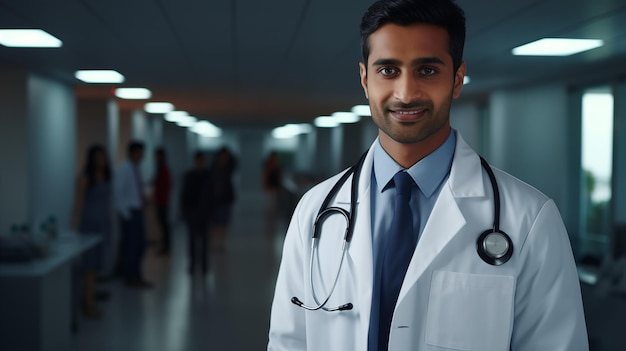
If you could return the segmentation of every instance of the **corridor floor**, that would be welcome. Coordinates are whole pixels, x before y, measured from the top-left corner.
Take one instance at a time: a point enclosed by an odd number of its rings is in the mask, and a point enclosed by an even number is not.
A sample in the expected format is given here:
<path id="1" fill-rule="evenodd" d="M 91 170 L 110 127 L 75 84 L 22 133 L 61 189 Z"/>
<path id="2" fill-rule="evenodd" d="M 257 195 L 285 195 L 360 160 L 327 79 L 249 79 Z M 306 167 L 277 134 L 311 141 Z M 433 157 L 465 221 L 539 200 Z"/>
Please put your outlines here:
<path id="1" fill-rule="evenodd" d="M 270 309 L 285 229 L 280 220 L 265 221 L 263 207 L 263 194 L 242 194 L 234 210 L 232 224 L 228 232 L 224 251 L 210 251 L 210 272 L 205 278 L 198 273 L 192 276 L 188 273 L 187 258 L 187 238 L 183 225 L 174 225 L 173 249 L 169 257 L 158 256 L 153 248 L 148 251 L 144 265 L 147 280 L 154 282 L 154 288 L 142 290 L 129 289 L 118 280 L 103 284 L 99 287 L 110 292 L 110 300 L 99 303 L 104 315 L 99 321 L 80 318 L 78 332 L 74 335 L 72 345 L 74 351 L 133 351 L 258 350 L 266 349 Z"/>
<path id="2" fill-rule="evenodd" d="M 226 239 L 226 248 L 223 252 L 211 251 L 210 273 L 205 277 L 198 275 L 191 277 L 187 271 L 186 250 L 186 234 L 182 225 L 176 225 L 173 237 L 173 251 L 169 257 L 158 256 L 153 249 L 149 250 L 145 263 L 146 278 L 155 283 L 154 289 L 140 290 L 129 289 L 117 280 L 101 284 L 100 288 L 111 292 L 110 300 L 99 303 L 104 313 L 102 320 L 88 320 L 80 317 L 78 330 L 73 337 L 71 351 L 193 351 L 197 350 L 242 351 L 266 349 L 271 302 L 287 221 L 265 218 L 263 193 L 247 193 L 240 196 L 234 210 L 232 224 Z M 626 298 L 617 296 L 601 296 L 595 293 L 593 286 L 583 284 L 582 288 L 591 347 L 591 351 L 626 351 Z"/>

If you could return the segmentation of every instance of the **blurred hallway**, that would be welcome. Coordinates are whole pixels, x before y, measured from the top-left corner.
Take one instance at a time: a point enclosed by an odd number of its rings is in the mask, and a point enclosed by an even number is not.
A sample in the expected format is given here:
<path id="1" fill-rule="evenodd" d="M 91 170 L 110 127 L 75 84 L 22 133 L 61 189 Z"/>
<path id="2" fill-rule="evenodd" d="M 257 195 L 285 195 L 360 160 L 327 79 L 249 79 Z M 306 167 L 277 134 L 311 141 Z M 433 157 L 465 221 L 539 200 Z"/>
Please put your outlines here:
<path id="1" fill-rule="evenodd" d="M 104 317 L 100 320 L 87 320 L 80 316 L 79 329 L 72 339 L 72 351 L 145 350 L 189 351 L 198 350 L 260 350 L 266 348 L 270 308 L 285 228 L 281 223 L 266 227 L 263 208 L 265 194 L 259 192 L 241 192 L 234 208 L 232 224 L 226 239 L 226 248 L 223 252 L 211 251 L 209 275 L 204 278 L 198 273 L 191 278 L 187 270 L 187 238 L 185 228 L 179 223 L 175 224 L 173 235 L 173 250 L 169 257 L 158 256 L 154 247 L 149 249 L 144 266 L 147 280 L 155 283 L 154 289 L 140 290 L 127 289 L 119 279 L 101 284 L 100 288 L 111 292 L 110 300 L 99 303 Z M 275 231 L 268 233 L 263 229 L 272 227 Z"/>
<path id="2" fill-rule="evenodd" d="M 180 224 L 174 225 L 173 250 L 169 258 L 158 256 L 154 247 L 150 248 L 145 265 L 147 279 L 155 283 L 155 288 L 146 290 L 129 290 L 118 280 L 100 284 L 101 288 L 111 292 L 110 300 L 99 303 L 105 315 L 101 320 L 87 320 L 80 316 L 79 330 L 73 337 L 71 351 L 148 351 L 187 351 L 204 350 L 235 351 L 262 350 L 266 348 L 270 309 L 286 224 L 285 220 L 266 221 L 264 207 L 265 195 L 259 190 L 241 192 L 235 205 L 232 225 L 228 234 L 225 252 L 211 251 L 211 273 L 204 279 L 197 273 L 192 280 L 187 271 L 187 238 L 185 228 Z M 591 351 L 626 351 L 626 339 L 623 333 L 626 311 L 626 298 L 612 295 L 602 296 L 596 293 L 593 286 L 583 283 L 582 287 Z"/>

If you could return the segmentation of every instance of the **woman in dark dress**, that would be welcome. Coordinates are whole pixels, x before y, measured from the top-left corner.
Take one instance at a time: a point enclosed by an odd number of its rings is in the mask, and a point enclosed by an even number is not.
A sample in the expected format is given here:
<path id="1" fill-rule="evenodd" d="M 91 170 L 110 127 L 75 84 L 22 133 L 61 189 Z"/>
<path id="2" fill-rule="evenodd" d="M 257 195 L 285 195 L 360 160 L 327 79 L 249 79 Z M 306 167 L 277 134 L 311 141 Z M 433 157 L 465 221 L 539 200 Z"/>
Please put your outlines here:
<path id="1" fill-rule="evenodd" d="M 105 149 L 100 145 L 94 145 L 89 148 L 84 170 L 78 177 L 76 184 L 75 198 L 72 225 L 80 234 L 98 235 L 102 237 L 102 242 L 84 254 L 82 258 L 83 290 L 83 309 L 86 317 L 98 318 L 102 315 L 95 302 L 95 291 L 98 272 L 103 268 L 105 249 L 110 242 L 111 194 L 111 174 L 109 162 Z"/>

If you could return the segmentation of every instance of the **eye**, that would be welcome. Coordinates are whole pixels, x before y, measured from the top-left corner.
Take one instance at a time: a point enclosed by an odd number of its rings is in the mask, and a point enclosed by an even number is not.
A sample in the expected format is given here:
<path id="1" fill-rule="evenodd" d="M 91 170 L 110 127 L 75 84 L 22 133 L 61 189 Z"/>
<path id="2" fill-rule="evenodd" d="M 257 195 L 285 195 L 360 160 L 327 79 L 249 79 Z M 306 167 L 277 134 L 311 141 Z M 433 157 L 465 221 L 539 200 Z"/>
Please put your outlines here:
<path id="1" fill-rule="evenodd" d="M 419 70 L 419 73 L 424 76 L 429 76 L 433 75 L 437 73 L 437 70 L 431 67 L 424 67 Z"/>
<path id="2" fill-rule="evenodd" d="M 391 67 L 381 67 L 377 72 L 386 77 L 390 77 L 396 75 L 398 72 L 399 71 L 395 68 Z"/>

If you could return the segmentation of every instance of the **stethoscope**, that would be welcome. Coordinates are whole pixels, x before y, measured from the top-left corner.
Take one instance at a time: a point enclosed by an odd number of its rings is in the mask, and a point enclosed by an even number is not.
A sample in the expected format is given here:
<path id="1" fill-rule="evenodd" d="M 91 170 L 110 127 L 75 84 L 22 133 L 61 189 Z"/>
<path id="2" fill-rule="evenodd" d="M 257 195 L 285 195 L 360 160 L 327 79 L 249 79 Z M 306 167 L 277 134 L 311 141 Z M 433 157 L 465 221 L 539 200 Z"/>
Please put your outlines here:
<path id="1" fill-rule="evenodd" d="M 358 188 L 358 181 L 365 158 L 368 153 L 364 153 L 356 164 L 343 174 L 328 193 L 321 206 L 314 223 L 313 240 L 310 258 L 310 280 L 312 295 L 316 305 L 312 306 L 306 305 L 296 297 L 292 297 L 291 302 L 298 306 L 310 311 L 323 310 L 329 312 L 349 310 L 353 309 L 353 303 L 348 303 L 330 308 L 326 306 L 337 284 L 348 245 L 352 238 L 356 216 L 356 211 Z M 333 214 L 339 214 L 344 217 L 347 225 L 342 244 L 341 256 L 333 283 L 330 290 L 324 299 L 319 299 L 316 293 L 313 277 L 314 258 L 318 249 L 318 244 L 321 231 L 321 223 Z M 478 255 L 483 261 L 491 265 L 498 266 L 507 262 L 513 254 L 513 243 L 510 237 L 499 228 L 500 214 L 500 207 L 499 188 L 492 169 L 484 159 L 480 156 L 481 164 L 487 173 L 492 186 L 494 198 L 494 218 L 493 227 L 483 232 L 477 239 L 476 248 Z M 350 207 L 349 211 L 339 207 L 328 207 L 332 200 L 352 174 Z"/>

